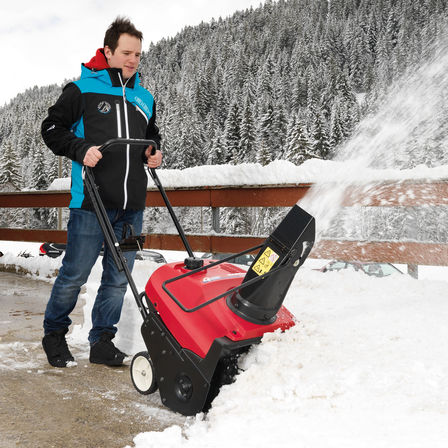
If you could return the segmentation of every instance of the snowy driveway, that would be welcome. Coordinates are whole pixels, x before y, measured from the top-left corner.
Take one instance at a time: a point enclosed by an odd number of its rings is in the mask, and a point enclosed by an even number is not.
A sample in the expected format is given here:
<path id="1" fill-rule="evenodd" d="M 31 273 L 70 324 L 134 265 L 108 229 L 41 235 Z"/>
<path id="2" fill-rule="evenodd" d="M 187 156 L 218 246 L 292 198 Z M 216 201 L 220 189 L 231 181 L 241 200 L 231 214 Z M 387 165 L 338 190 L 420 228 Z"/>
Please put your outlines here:
<path id="1" fill-rule="evenodd" d="M 51 287 L 49 283 L 29 279 L 15 274 L 0 272 L 0 448 L 53 446 L 58 448 L 75 447 L 121 447 L 132 442 L 133 437 L 140 432 L 151 430 L 159 431 L 173 424 L 182 424 L 184 419 L 161 408 L 157 395 L 150 398 L 141 396 L 132 387 L 128 367 L 114 369 L 88 363 L 87 346 L 81 344 L 71 347 L 79 365 L 73 368 L 55 369 L 48 365 L 40 344 L 42 333 L 42 316 Z M 73 315 L 74 322 L 79 323 L 82 318 L 82 303 L 79 303 Z"/>

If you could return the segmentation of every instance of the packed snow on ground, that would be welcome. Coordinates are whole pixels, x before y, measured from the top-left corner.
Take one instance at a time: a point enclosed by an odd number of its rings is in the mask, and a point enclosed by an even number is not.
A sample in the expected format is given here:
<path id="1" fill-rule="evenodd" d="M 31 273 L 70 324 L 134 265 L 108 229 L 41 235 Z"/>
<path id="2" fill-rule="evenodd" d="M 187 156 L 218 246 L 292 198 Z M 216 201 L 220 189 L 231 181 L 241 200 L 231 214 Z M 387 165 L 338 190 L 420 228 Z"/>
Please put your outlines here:
<path id="1" fill-rule="evenodd" d="M 185 446 L 215 448 L 233 446 L 264 447 L 268 446 L 409 448 L 418 447 L 445 448 L 448 443 L 448 317 L 447 268 L 421 268 L 419 281 L 403 274 L 381 279 L 354 272 L 322 273 L 311 269 L 324 265 L 322 260 L 307 260 L 292 284 L 284 304 L 294 313 L 298 321 L 295 327 L 284 333 L 267 334 L 240 362 L 241 372 L 232 385 L 224 386 L 207 415 L 185 418 L 183 425 L 174 425 L 162 432 L 149 432 L 136 435 L 134 442 L 136 448 Z M 141 317 L 129 292 L 126 297 L 116 345 L 130 353 L 145 349 L 140 333 Z M 37 254 L 36 246 L 31 243 L 9 243 L 0 241 L 0 247 L 7 260 L 38 269 L 40 276 L 60 261 L 45 257 L 21 258 L 16 254 L 25 246 L 32 247 L 31 254 Z M 87 356 L 87 333 L 90 327 L 89 315 L 99 282 L 100 267 L 97 263 L 89 280 L 85 295 L 85 322 L 71 331 L 69 343 L 85 347 Z M 139 290 L 143 289 L 147 279 L 158 265 L 145 261 L 136 261 L 134 274 Z M 183 253 L 163 252 L 169 262 L 182 259 Z"/>

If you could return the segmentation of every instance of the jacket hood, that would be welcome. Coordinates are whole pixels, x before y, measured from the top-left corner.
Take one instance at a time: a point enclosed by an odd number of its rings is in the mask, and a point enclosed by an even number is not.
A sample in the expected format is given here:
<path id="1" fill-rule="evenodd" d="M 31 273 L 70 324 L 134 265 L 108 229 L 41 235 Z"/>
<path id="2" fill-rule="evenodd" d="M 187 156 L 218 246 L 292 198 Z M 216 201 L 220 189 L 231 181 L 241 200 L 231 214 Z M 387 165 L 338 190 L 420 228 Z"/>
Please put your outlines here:
<path id="1" fill-rule="evenodd" d="M 92 70 L 102 70 L 110 67 L 105 56 L 103 48 L 99 48 L 89 62 L 85 63 L 84 66 Z"/>

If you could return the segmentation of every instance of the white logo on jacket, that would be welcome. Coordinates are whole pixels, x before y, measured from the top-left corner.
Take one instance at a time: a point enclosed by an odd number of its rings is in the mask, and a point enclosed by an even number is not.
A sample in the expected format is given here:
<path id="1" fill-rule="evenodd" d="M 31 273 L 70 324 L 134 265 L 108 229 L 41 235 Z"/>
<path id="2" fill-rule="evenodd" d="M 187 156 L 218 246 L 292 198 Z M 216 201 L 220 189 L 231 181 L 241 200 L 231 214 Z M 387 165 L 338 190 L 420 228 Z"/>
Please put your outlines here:
<path id="1" fill-rule="evenodd" d="M 110 112 L 111 110 L 111 105 L 106 101 L 101 101 L 97 106 L 98 111 L 103 114 L 106 114 Z"/>

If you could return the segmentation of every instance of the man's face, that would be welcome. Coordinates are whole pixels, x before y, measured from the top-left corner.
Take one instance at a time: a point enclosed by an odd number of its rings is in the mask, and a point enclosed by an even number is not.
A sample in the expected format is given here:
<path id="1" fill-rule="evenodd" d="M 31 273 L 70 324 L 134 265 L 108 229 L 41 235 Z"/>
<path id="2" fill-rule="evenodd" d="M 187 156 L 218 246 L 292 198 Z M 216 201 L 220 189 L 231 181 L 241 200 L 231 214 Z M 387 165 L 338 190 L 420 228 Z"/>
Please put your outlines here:
<path id="1" fill-rule="evenodd" d="M 133 76 L 136 72 L 140 61 L 142 44 L 138 38 L 127 34 L 122 34 L 119 38 L 117 47 L 113 54 L 111 50 L 107 45 L 104 49 L 105 54 L 110 67 L 122 69 L 123 78 L 126 80 Z"/>

